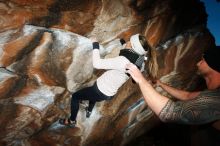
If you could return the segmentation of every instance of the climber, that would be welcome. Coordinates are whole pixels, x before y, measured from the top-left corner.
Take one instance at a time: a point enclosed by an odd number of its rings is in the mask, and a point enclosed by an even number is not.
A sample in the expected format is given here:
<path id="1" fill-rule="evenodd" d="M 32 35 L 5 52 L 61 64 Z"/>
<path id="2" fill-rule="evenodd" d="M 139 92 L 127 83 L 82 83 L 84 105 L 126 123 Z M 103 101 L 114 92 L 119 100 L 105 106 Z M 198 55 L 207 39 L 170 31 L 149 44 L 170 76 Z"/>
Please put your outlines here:
<path id="1" fill-rule="evenodd" d="M 200 136 L 200 140 L 197 140 L 198 145 L 210 145 L 214 146 L 216 145 L 220 146 L 220 56 L 220 47 L 213 47 L 206 50 L 201 60 L 197 64 L 198 71 L 200 75 L 202 75 L 206 82 L 207 89 L 203 91 L 190 92 L 176 89 L 165 84 L 158 80 L 155 84 L 161 87 L 175 98 L 178 100 L 176 101 L 171 99 L 158 93 L 152 86 L 144 77 L 137 67 L 131 63 L 127 64 L 126 68 L 128 73 L 129 73 L 139 86 L 145 100 L 148 105 L 162 121 L 167 122 L 172 122 L 195 125 L 205 124 L 209 124 L 210 126 L 199 134 Z"/>
<path id="2" fill-rule="evenodd" d="M 135 64 L 139 69 L 144 70 L 144 61 L 145 57 L 151 49 L 150 48 L 144 36 L 138 34 L 130 36 L 130 41 L 126 43 L 124 39 L 120 39 L 120 44 L 126 47 L 120 50 L 119 56 L 113 58 L 105 59 L 100 59 L 99 44 L 95 38 L 91 39 L 93 47 L 93 64 L 94 68 L 99 69 L 103 69 L 108 70 L 100 76 L 96 81 L 93 86 L 82 89 L 78 91 L 72 95 L 71 104 L 71 116 L 68 118 L 58 120 L 60 124 L 65 125 L 71 127 L 75 127 L 76 123 L 76 119 L 79 108 L 79 101 L 84 100 L 89 100 L 89 105 L 86 109 L 86 117 L 89 118 L 94 107 L 96 102 L 112 99 L 117 92 L 120 87 L 129 79 L 129 75 L 126 72 L 125 68 L 126 64 L 131 63 Z"/>

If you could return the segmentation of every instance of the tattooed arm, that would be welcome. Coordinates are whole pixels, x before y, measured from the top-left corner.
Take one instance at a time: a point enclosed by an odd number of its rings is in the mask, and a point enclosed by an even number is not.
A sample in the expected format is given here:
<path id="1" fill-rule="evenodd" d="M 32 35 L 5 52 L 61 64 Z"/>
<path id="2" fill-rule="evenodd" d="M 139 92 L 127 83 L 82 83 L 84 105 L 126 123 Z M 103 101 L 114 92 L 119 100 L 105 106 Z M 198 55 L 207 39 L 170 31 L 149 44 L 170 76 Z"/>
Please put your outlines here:
<path id="1" fill-rule="evenodd" d="M 216 93 L 215 91 L 210 91 L 202 92 L 199 96 L 192 100 L 186 101 L 179 101 L 175 102 L 171 100 L 169 100 L 159 114 L 159 117 L 162 121 L 167 122 L 174 122 L 188 124 L 203 124 L 211 122 L 220 119 L 220 94 L 219 89 Z"/>

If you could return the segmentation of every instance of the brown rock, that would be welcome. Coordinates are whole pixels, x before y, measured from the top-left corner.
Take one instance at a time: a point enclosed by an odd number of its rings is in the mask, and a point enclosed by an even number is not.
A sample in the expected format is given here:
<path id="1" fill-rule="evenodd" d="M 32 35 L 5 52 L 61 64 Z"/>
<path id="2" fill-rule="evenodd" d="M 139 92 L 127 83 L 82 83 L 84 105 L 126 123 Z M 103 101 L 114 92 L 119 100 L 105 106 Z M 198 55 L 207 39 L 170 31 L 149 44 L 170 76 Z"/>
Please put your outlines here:
<path id="1" fill-rule="evenodd" d="M 158 68 L 157 77 L 170 84 L 180 88 L 193 89 L 197 87 L 196 63 L 200 58 L 203 50 L 214 44 L 214 39 L 205 27 L 207 16 L 201 3 L 195 0 L 181 0 L 177 2 L 173 0 L 160 0 L 156 1 L 144 0 L 137 1 L 121 0 L 90 1 L 86 0 L 64 0 L 60 1 L 50 0 L 10 0 L 0 2 L 0 80 L 0 145 L 54 145 L 113 146 L 124 145 L 141 134 L 149 130 L 157 124 L 158 120 L 147 107 L 137 86 L 129 80 L 111 101 L 98 102 L 89 119 L 85 118 L 85 107 L 87 102 L 80 103 L 80 110 L 77 119 L 77 127 L 72 129 L 61 126 L 57 120 L 61 117 L 69 116 L 71 94 L 80 89 L 92 85 L 96 78 L 104 71 L 94 71 L 92 64 L 92 55 L 91 40 L 82 36 L 96 36 L 102 45 L 100 49 L 102 57 L 108 58 L 118 55 L 120 49 L 119 38 L 124 38 L 127 42 L 132 34 L 139 33 L 145 35 L 150 44 L 155 48 Z"/>

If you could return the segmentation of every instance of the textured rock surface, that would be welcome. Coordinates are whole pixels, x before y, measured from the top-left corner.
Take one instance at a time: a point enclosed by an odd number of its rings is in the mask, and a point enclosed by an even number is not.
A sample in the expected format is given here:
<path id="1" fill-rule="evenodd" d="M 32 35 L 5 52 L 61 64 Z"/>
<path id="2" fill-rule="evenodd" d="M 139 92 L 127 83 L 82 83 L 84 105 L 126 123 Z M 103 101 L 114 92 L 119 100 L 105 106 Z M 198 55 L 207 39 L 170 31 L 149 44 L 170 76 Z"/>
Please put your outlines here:
<path id="1" fill-rule="evenodd" d="M 200 58 L 203 50 L 214 44 L 214 40 L 206 28 L 206 15 L 203 5 L 196 0 L 182 0 L 177 2 L 174 0 L 142 0 L 138 1 L 122 0 L 89 1 L 66 0 L 59 1 L 51 0 L 9 0 L 0 2 L 0 105 L 0 145 L 22 145 L 26 146 L 31 145 L 37 146 L 48 145 L 62 145 L 115 146 L 124 145 L 139 135 L 149 130 L 157 124 L 158 120 L 147 107 L 136 84 L 133 84 L 130 80 L 121 88 L 116 96 L 110 101 L 101 102 L 97 104 L 90 118 L 86 120 L 84 108 L 87 102 L 81 103 L 78 118 L 77 128 L 71 129 L 63 127 L 57 123 L 58 118 L 68 116 L 70 103 L 70 97 L 72 93 L 84 87 L 92 85 L 95 80 L 102 72 L 93 69 L 91 57 L 92 53 L 91 43 L 87 37 L 95 35 L 102 44 L 101 53 L 103 57 L 111 57 L 118 54 L 120 47 L 118 38 L 122 37 L 127 40 L 133 33 L 140 33 L 146 36 L 149 42 L 155 49 L 157 53 L 157 60 L 159 68 L 158 77 L 163 81 L 177 87 L 192 90 L 197 87 L 198 76 L 195 74 L 196 70 L 195 64 Z"/>

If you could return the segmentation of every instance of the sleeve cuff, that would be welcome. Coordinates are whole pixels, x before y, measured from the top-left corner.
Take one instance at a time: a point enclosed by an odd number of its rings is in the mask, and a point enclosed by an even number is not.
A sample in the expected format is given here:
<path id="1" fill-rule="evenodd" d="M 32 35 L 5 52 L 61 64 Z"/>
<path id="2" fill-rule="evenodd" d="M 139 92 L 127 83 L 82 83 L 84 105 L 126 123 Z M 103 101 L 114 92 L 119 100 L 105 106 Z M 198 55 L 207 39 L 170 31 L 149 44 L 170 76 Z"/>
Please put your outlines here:
<path id="1" fill-rule="evenodd" d="M 121 45 L 124 45 L 126 43 L 124 39 L 121 38 L 120 41 Z"/>
<path id="2" fill-rule="evenodd" d="M 99 43 L 97 42 L 93 42 L 92 45 L 93 45 L 93 49 L 99 49 Z"/>

